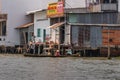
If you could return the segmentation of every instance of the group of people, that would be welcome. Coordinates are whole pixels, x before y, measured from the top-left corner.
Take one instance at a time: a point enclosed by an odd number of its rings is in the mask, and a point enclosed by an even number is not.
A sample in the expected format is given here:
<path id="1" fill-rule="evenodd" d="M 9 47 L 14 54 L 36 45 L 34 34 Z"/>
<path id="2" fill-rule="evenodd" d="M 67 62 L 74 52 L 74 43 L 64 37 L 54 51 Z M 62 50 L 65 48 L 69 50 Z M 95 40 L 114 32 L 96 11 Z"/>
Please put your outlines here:
<path id="1" fill-rule="evenodd" d="M 27 53 L 30 53 L 30 54 L 39 54 L 40 55 L 40 54 L 43 54 L 43 55 L 61 56 L 61 55 L 72 55 L 72 52 L 71 49 L 66 49 L 58 45 L 57 43 L 55 43 L 53 41 L 50 41 L 50 42 L 45 42 L 45 43 L 43 43 L 41 42 L 41 43 L 39 43 L 37 42 L 36 44 L 34 41 L 31 41 L 29 42 L 29 46 L 28 47 Z M 60 47 L 58 48 L 58 47 Z M 60 48 L 60 49 L 59 49 Z"/>
<path id="2" fill-rule="evenodd" d="M 39 44 L 31 41 L 30 40 L 27 50 L 28 48 L 27 53 L 34 54 L 41 54 L 43 51 L 43 44 Z"/>

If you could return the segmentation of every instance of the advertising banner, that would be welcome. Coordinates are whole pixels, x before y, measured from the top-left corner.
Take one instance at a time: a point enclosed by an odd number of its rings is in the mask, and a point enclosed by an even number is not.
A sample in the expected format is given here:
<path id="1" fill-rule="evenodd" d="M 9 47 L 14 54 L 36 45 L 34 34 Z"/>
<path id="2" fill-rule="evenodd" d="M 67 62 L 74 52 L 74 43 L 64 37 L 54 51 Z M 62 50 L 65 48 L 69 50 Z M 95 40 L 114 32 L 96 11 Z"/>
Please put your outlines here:
<path id="1" fill-rule="evenodd" d="M 62 17 L 64 14 L 64 9 L 63 2 L 61 0 L 60 2 L 54 3 L 52 3 L 48 4 L 47 17 L 51 18 L 54 17 Z"/>

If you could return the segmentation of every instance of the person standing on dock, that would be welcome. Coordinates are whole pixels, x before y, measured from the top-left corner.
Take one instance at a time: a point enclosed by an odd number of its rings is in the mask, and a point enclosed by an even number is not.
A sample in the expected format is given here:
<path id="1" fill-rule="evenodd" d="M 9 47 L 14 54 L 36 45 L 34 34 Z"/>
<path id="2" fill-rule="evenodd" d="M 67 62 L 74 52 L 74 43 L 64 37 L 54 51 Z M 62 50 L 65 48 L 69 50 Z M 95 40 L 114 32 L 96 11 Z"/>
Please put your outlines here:
<path id="1" fill-rule="evenodd" d="M 30 53 L 33 54 L 35 51 L 35 47 L 34 42 L 31 42 L 30 47 L 29 45 L 30 49 Z"/>

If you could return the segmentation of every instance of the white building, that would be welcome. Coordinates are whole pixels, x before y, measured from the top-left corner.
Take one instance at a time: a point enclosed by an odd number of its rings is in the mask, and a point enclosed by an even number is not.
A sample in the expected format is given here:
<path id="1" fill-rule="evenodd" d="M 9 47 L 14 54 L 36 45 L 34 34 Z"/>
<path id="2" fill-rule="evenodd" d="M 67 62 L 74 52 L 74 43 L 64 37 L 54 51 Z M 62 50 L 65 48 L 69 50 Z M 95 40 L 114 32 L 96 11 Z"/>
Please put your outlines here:
<path id="1" fill-rule="evenodd" d="M 46 15 L 47 11 L 46 13 L 47 10 L 45 9 L 41 9 L 39 10 L 29 11 L 28 10 L 27 15 L 32 15 L 33 13 L 34 18 L 34 22 L 33 20 L 34 25 L 34 29 L 35 41 L 37 42 L 41 41 L 39 42 L 44 42 L 45 41 L 47 36 L 49 36 L 50 33 L 48 28 L 50 25 L 50 21 L 47 17 Z"/>
<path id="2" fill-rule="evenodd" d="M 14 29 L 17 27 L 24 24 L 31 22 L 30 19 L 31 21 L 30 17 L 28 17 L 26 16 L 26 12 L 29 11 L 40 9 L 47 8 L 47 4 L 53 2 L 57 0 L 43 0 L 43 1 L 41 0 L 11 0 L 13 1 L 9 0 L 1 0 L 1 5 L 2 3 L 1 7 L 1 11 L 2 13 L 6 13 L 8 14 L 7 25 L 7 33 L 5 37 L 5 41 L 4 41 L 6 44 L 7 45 L 13 45 L 20 44 L 20 40 L 19 31 L 18 29 Z M 3 42 L 3 41 L 0 41 L 1 45 Z M 0 36 L 1 39 L 3 36 Z M 44 3 L 42 2 L 44 1 Z"/>

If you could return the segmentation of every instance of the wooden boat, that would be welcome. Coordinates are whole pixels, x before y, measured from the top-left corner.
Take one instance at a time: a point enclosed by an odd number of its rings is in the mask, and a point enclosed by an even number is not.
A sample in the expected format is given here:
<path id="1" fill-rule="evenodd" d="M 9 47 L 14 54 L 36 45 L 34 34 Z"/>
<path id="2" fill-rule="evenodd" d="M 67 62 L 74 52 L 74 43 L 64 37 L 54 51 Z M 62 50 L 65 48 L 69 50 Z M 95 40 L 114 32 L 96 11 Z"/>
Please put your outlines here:
<path id="1" fill-rule="evenodd" d="M 78 55 L 62 55 L 58 56 L 48 55 L 44 55 L 32 54 L 24 54 L 25 57 L 81 57 Z"/>

